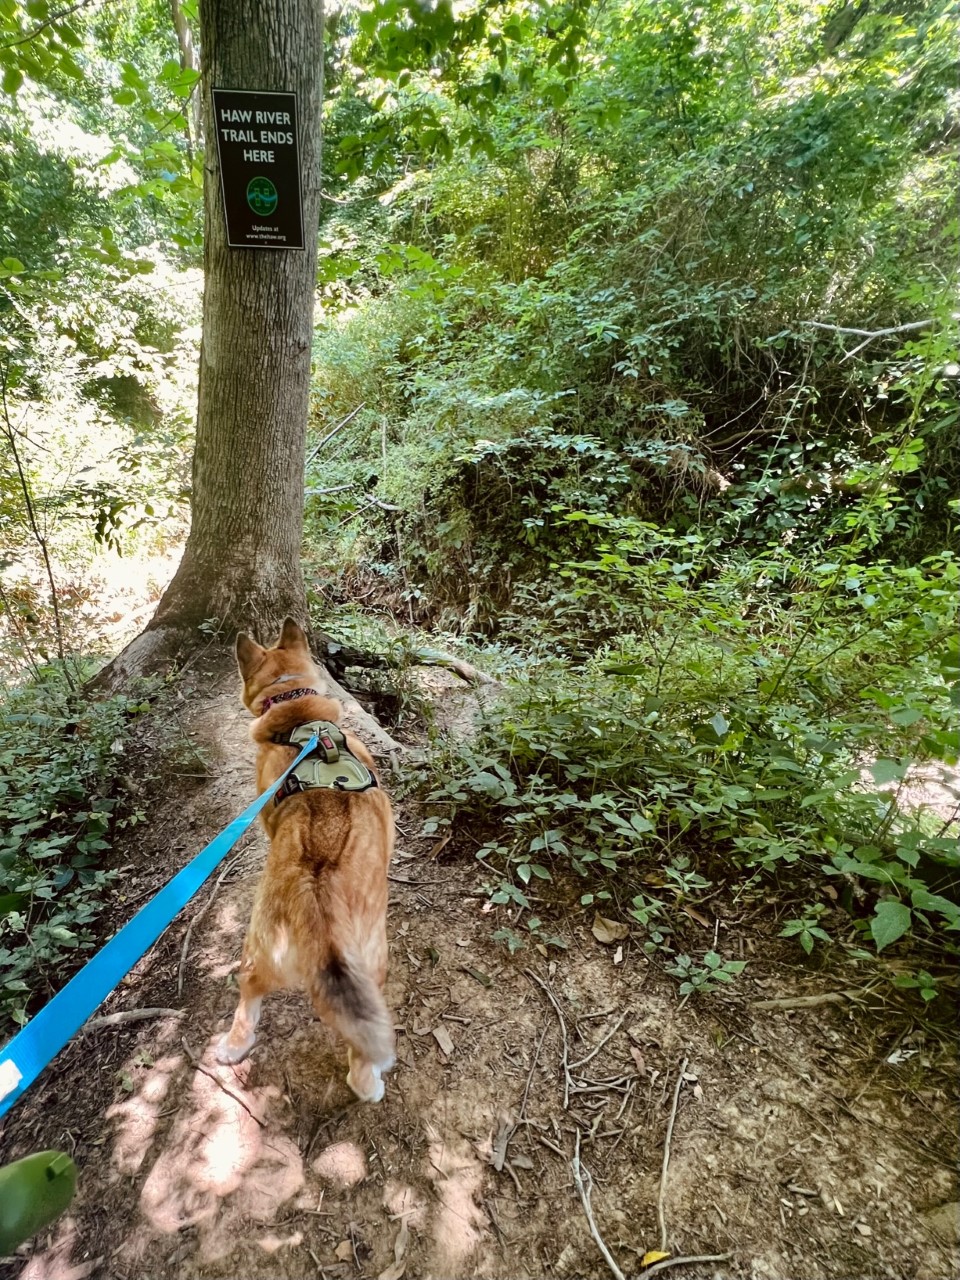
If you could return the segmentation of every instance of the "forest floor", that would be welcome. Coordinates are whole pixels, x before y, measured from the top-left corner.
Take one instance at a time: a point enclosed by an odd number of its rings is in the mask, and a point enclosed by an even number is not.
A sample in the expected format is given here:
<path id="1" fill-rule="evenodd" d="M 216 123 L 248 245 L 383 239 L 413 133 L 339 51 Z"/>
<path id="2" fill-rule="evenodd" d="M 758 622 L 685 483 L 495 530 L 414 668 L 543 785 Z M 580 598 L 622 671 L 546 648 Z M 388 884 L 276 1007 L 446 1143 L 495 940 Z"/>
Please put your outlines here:
<path id="1" fill-rule="evenodd" d="M 592 1180 L 592 1213 L 622 1273 L 637 1276 L 645 1253 L 661 1249 L 660 1211 L 668 1250 L 677 1255 L 729 1255 L 720 1261 L 679 1265 L 669 1274 L 686 1279 L 816 1280 L 879 1277 L 942 1280 L 958 1274 L 956 1062 L 948 1031 L 869 989 L 846 995 L 844 973 L 799 964 L 762 896 L 745 905 L 717 895 L 681 923 L 701 948 L 718 936 L 725 955 L 750 959 L 743 976 L 720 994 L 679 1003 L 676 983 L 644 955 L 635 936 L 603 945 L 581 908 L 540 912 L 568 949 L 508 951 L 497 942 L 481 868 L 464 847 L 420 835 L 423 813 L 408 801 L 398 805 L 399 841 L 392 872 L 390 1001 L 398 1028 L 399 1058 L 380 1106 L 358 1104 L 346 1087 L 343 1049 L 296 994 L 269 997 L 253 1055 L 237 1068 L 217 1066 L 212 1048 L 234 1012 L 236 967 L 265 841 L 258 828 L 115 992 L 101 1013 L 150 1007 L 159 1015 L 78 1035 L 9 1117 L 0 1135 L 4 1159 L 49 1146 L 71 1150 L 80 1168 L 79 1191 L 69 1214 L 0 1270 L 21 1280 L 141 1280 L 156 1277 L 327 1277 L 333 1280 L 470 1277 L 609 1277 L 612 1273 L 593 1240 L 571 1167 L 576 1142 Z M 125 841 L 115 923 L 119 924 L 253 798 L 253 753 L 234 675 L 212 667 L 185 673 L 177 717 L 201 756 L 158 778 L 149 735 L 140 742 L 129 785 L 143 790 L 148 820 Z M 423 679 L 446 726 L 470 724 L 469 694 L 452 674 L 430 670 Z M 828 996 L 810 1008 L 757 1008 L 756 1001 Z M 662 1152 L 674 1118 L 665 1183 Z"/>

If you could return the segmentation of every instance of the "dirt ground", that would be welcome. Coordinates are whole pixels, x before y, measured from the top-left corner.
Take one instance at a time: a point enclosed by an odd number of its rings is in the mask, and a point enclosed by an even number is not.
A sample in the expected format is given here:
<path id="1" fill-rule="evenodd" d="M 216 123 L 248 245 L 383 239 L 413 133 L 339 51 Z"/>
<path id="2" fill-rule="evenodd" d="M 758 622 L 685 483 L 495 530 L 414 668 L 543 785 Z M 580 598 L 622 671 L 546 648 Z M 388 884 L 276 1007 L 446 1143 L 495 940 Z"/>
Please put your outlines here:
<path id="1" fill-rule="evenodd" d="M 0 1268 L 0 1276 L 44 1280 L 224 1277 L 447 1280 L 456 1277 L 607 1277 L 613 1274 L 592 1236 L 571 1164 L 578 1141 L 597 1229 L 623 1275 L 640 1274 L 645 1253 L 661 1248 L 660 1213 L 670 1255 L 724 1257 L 676 1266 L 670 1274 L 686 1279 L 817 1280 L 876 1277 L 942 1280 L 959 1272 L 956 1200 L 956 1064 L 944 1031 L 867 993 L 801 1009 L 756 1009 L 755 1001 L 837 993 L 844 976 L 803 967 L 772 935 L 762 898 L 748 908 L 713 898 L 702 923 L 686 917 L 691 947 L 719 937 L 722 952 L 751 960 L 743 976 L 723 994 L 680 1005 L 676 984 L 644 956 L 636 937 L 601 945 L 582 910 L 540 912 L 569 949 L 508 951 L 490 938 L 499 921 L 481 888 L 482 869 L 468 855 L 420 835 L 423 813 L 406 803 L 392 875 L 390 1002 L 396 1014 L 400 1057 L 381 1105 L 356 1104 L 346 1086 L 343 1049 L 297 995 L 268 998 L 256 1049 L 240 1067 L 219 1067 L 211 1051 L 234 1009 L 236 964 L 265 842 L 259 830 L 246 840 L 100 1011 L 158 1008 L 156 1017 L 81 1033 L 9 1116 L 0 1132 L 0 1161 L 48 1146 L 70 1150 L 80 1166 L 79 1192 L 69 1215 Z M 214 693 L 195 675 L 178 716 L 204 757 L 151 791 L 148 818 L 125 849 L 118 924 L 253 798 L 252 749 L 232 678 L 218 677 Z M 442 716 L 464 722 L 455 676 L 433 671 L 429 680 Z M 674 1119 L 665 1183 L 661 1164 L 671 1115 Z"/>

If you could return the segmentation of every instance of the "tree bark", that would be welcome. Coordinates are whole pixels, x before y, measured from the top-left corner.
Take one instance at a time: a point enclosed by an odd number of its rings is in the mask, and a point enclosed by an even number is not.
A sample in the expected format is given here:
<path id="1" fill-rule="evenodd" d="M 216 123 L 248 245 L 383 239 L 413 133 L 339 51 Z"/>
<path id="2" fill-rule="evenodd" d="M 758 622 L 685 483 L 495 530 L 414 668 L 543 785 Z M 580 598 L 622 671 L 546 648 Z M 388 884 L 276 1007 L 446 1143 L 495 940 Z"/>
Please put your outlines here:
<path id="1" fill-rule="evenodd" d="M 227 628 L 243 627 L 265 638 L 288 614 L 304 621 L 306 606 L 300 563 L 305 440 L 308 409 L 320 187 L 320 112 L 322 89 L 322 4 L 317 0 L 205 0 L 200 10 L 204 136 L 214 139 L 211 90 L 214 86 L 297 92 L 306 250 L 229 249 L 223 213 L 216 146 L 209 144 L 205 161 L 205 281 L 197 430 L 192 476 L 192 525 L 182 562 L 146 631 L 190 629 L 211 618 Z"/>

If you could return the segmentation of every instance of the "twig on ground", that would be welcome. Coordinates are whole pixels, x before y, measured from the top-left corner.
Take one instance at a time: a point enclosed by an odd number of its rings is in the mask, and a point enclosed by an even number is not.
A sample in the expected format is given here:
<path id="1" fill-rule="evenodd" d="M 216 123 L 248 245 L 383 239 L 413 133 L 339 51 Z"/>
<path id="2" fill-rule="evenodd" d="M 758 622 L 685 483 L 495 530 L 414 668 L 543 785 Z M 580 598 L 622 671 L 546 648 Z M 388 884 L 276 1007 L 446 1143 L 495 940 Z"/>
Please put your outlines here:
<path id="1" fill-rule="evenodd" d="M 261 1128 L 265 1128 L 265 1122 L 259 1118 L 245 1100 L 227 1086 L 216 1074 L 202 1063 L 187 1042 L 185 1038 L 181 1038 L 181 1045 L 194 1067 L 209 1078 L 228 1096 L 244 1108 L 251 1117 Z"/>
<path id="2" fill-rule="evenodd" d="M 186 964 L 192 932 L 196 924 L 202 920 L 212 904 L 223 881 L 227 875 L 236 865 L 242 854 L 238 854 L 225 867 L 218 878 L 208 899 L 199 912 L 194 915 L 187 928 L 182 947 L 178 971 L 177 986 L 178 997 L 182 994 Z"/>
<path id="3" fill-rule="evenodd" d="M 519 1119 L 523 1120 L 525 1113 L 528 1096 L 533 1076 L 537 1063 L 542 1045 L 546 1032 L 547 1024 L 545 1023 L 535 1049 L 535 1051 L 526 1083 L 519 1113 Z"/>
<path id="4" fill-rule="evenodd" d="M 703 1255 L 674 1257 L 660 1260 L 638 1273 L 636 1280 L 644 1280 L 658 1272 L 670 1268 L 687 1264 L 716 1262 L 729 1260 L 733 1255 L 729 1252 L 721 1255 Z"/>
<path id="5" fill-rule="evenodd" d="M 673 1097 L 670 1117 L 668 1123 L 664 1144 L 657 1212 L 660 1231 L 660 1251 L 666 1251 L 667 1245 L 667 1232 L 664 1205 L 672 1135 L 677 1112 L 679 1096 L 689 1059 L 685 1057 L 680 1068 Z"/>
<path id="6" fill-rule="evenodd" d="M 829 1004 L 835 1004 L 844 1005 L 850 1000 L 862 993 L 855 991 L 845 991 L 843 992 L 831 992 L 802 996 L 773 998 L 752 1002 L 752 1008 L 758 1010 L 781 1010 L 813 1008 Z"/>
<path id="7" fill-rule="evenodd" d="M 557 1015 L 560 1025 L 562 1040 L 562 1062 L 564 1077 L 563 1109 L 568 1109 L 570 1092 L 572 1082 L 569 1065 L 567 1027 L 560 1006 L 550 988 L 545 982 L 529 969 L 524 969 L 525 974 L 538 985 L 545 992 Z"/>
<path id="8" fill-rule="evenodd" d="M 628 1016 L 629 1010 L 625 1010 L 609 1033 L 603 1037 L 593 1050 L 583 1058 L 571 1064 L 571 1071 L 575 1070 L 585 1065 L 592 1060 L 615 1034 Z"/>
<path id="9" fill-rule="evenodd" d="M 627 1280 L 610 1252 L 598 1229 L 593 1215 L 590 1198 L 592 1193 L 593 1181 L 588 1169 L 580 1161 L 580 1143 L 581 1133 L 577 1128 L 574 1157 L 571 1163 L 571 1168 L 574 1180 L 592 1236 L 616 1280 Z"/>
<path id="10" fill-rule="evenodd" d="M 106 1015 L 89 1020 L 81 1029 L 81 1034 L 107 1027 L 117 1026 L 162 1017 L 182 1017 L 185 1011 L 181 1009 L 163 1008 L 135 1008 Z"/>

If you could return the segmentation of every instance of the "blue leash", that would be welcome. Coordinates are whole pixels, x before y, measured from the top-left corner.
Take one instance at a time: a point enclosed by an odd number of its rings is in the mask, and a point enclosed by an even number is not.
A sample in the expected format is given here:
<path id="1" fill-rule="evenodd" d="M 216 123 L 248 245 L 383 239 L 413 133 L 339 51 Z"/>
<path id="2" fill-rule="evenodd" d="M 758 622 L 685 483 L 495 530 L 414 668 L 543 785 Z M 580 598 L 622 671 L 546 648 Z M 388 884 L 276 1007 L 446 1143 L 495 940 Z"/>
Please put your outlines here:
<path id="1" fill-rule="evenodd" d="M 170 924 L 256 818 L 292 769 L 318 746 L 317 735 L 313 736 L 282 776 L 202 850 L 124 926 L 91 959 L 0 1052 L 0 1117 L 4 1116 Z"/>

